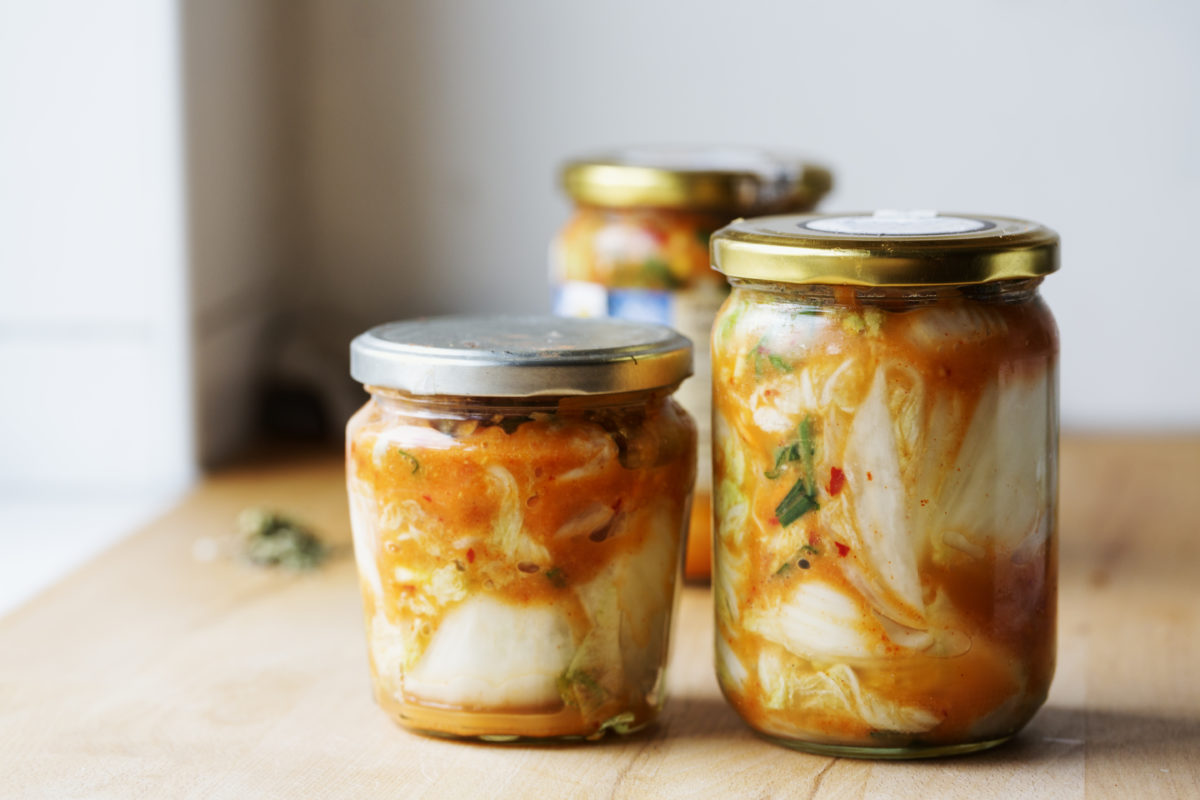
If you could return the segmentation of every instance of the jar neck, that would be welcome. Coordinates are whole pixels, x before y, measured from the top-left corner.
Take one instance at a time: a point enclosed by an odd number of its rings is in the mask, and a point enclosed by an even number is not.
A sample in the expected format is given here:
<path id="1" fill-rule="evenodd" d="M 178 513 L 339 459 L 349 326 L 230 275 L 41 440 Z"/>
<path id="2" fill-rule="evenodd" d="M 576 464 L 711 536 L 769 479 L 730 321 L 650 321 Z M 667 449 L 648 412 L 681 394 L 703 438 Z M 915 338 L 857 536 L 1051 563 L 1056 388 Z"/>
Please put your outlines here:
<path id="1" fill-rule="evenodd" d="M 965 301 L 992 303 L 1017 304 L 1031 301 L 1037 298 L 1042 278 L 1015 279 L 972 284 L 932 286 L 862 286 L 819 284 L 796 284 L 756 280 L 732 277 L 729 281 L 735 290 L 766 293 L 778 296 L 779 300 L 815 307 L 847 307 L 868 306 L 891 310 L 902 310 L 943 303 Z"/>
<path id="2" fill-rule="evenodd" d="M 597 217 L 616 222 L 636 222 L 647 217 L 668 218 L 690 222 L 707 229 L 716 230 L 736 218 L 745 214 L 745 210 L 659 206 L 607 206 L 578 204 L 575 209 L 577 214 Z"/>
<path id="3" fill-rule="evenodd" d="M 654 389 L 617 393 L 584 395 L 505 397 L 481 397 L 416 395 L 398 390 L 373 386 L 365 387 L 377 405 L 387 411 L 416 416 L 463 419 L 484 419 L 541 414 L 561 415 L 605 409 L 643 408 L 663 402 L 673 393 L 677 385 Z"/>

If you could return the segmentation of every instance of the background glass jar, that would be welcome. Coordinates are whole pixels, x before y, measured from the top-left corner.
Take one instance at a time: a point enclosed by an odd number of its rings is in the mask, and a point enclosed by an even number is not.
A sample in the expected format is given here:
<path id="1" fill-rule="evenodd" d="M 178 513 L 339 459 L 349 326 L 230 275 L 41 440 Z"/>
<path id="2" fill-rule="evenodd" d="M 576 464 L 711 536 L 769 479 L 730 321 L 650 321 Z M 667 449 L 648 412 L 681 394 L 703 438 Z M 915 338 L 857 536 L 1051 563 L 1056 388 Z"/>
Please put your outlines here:
<path id="1" fill-rule="evenodd" d="M 603 320 L 450 317 L 381 326 L 357 338 L 352 347 L 352 372 L 371 391 L 371 399 L 350 421 L 347 431 L 347 473 L 355 548 L 363 591 L 372 679 L 378 703 L 399 723 L 426 733 L 493 740 L 525 738 L 597 738 L 609 730 L 626 734 L 652 723 L 664 700 L 664 670 L 695 465 L 695 426 L 670 395 L 691 369 L 688 341 L 664 327 Z"/>
<path id="2" fill-rule="evenodd" d="M 714 264 L 728 275 L 734 287 L 713 328 L 714 399 L 716 663 L 721 689 L 742 717 L 759 732 L 801 749 L 842 755 L 908 757 L 971 751 L 1000 743 L 1018 731 L 1043 703 L 1053 674 L 1056 596 L 1057 332 L 1036 287 L 1057 266 L 1057 235 L 1038 225 L 1007 219 L 883 213 L 846 217 L 771 217 L 734 224 L 713 236 Z"/>
<path id="3" fill-rule="evenodd" d="M 677 399 L 696 418 L 700 431 L 700 466 L 687 549 L 686 573 L 691 579 L 710 576 L 711 506 L 709 423 L 711 416 L 710 366 L 707 347 L 713 317 L 729 290 L 725 280 L 709 268 L 708 243 L 710 234 L 736 217 L 812 209 L 831 186 L 830 173 L 822 167 L 750 148 L 635 148 L 569 162 L 562 171 L 563 185 L 577 208 L 550 247 L 555 314 L 586 317 L 610 316 L 661 323 L 677 329 L 697 343 L 695 378 L 681 388 Z"/>

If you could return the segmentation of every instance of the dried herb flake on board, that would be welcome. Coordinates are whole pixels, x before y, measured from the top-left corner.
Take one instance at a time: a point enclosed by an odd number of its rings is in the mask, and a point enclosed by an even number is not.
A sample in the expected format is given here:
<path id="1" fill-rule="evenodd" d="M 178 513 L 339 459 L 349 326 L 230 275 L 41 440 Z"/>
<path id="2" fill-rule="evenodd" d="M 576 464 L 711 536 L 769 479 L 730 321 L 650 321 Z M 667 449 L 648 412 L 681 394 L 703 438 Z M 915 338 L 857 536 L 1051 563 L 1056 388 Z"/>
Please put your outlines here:
<path id="1" fill-rule="evenodd" d="M 290 518 L 271 510 L 260 508 L 248 508 L 240 513 L 236 521 L 241 556 L 251 564 L 270 567 L 278 566 L 297 571 L 310 570 L 319 567 L 328 555 L 330 551 L 311 530 Z"/>

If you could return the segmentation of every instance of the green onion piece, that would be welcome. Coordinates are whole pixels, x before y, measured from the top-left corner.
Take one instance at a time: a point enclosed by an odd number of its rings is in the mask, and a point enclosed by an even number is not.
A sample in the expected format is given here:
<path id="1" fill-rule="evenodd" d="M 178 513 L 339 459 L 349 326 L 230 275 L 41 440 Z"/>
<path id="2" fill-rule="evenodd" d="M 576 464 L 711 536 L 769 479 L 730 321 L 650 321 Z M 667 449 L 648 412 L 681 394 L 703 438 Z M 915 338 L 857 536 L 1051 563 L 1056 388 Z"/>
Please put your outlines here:
<path id="1" fill-rule="evenodd" d="M 810 490 L 806 483 L 805 479 L 801 476 L 776 507 L 776 515 L 782 527 L 786 527 L 794 522 L 810 511 L 819 509 L 819 505 L 816 500 L 815 493 Z"/>
<path id="2" fill-rule="evenodd" d="M 671 270 L 667 262 L 659 258 L 652 257 L 646 260 L 643 265 L 643 272 L 648 284 L 660 283 L 663 288 L 672 289 L 682 288 L 684 284 Z"/>
<path id="3" fill-rule="evenodd" d="M 806 476 L 813 482 L 814 486 L 813 494 L 815 494 L 814 460 L 816 447 L 813 433 L 814 423 L 812 415 L 807 415 L 799 426 L 800 448 L 803 459 Z"/>
<path id="4" fill-rule="evenodd" d="M 560 567 L 555 566 L 544 572 L 543 574 L 555 588 L 564 588 L 567 582 L 565 574 Z"/>
<path id="5" fill-rule="evenodd" d="M 800 460 L 801 456 L 799 444 L 794 442 L 776 449 L 773 469 L 768 471 L 764 472 L 764 476 L 773 480 L 778 478 L 782 474 L 784 466 L 788 463 Z"/>
<path id="6" fill-rule="evenodd" d="M 414 474 L 418 473 L 420 469 L 420 463 L 417 458 L 405 450 L 397 448 L 398 454 L 409 461 L 411 465 L 411 473 Z"/>

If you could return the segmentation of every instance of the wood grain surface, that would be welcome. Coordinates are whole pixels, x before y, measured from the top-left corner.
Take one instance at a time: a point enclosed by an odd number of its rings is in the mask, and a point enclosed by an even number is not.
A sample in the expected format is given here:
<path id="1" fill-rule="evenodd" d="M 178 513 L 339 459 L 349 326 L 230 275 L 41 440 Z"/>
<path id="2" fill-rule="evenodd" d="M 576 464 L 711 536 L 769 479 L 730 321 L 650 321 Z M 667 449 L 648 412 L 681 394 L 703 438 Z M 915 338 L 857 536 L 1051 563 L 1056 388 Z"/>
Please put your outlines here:
<path id="1" fill-rule="evenodd" d="M 682 599 L 670 672 L 672 698 L 657 730 L 626 740 L 567 746 L 474 745 L 423 738 L 395 727 L 370 701 L 357 584 L 351 557 L 341 463 L 337 454 L 273 455 L 209 477 L 181 505 L 0 621 L 0 798 L 530 798 L 810 797 L 815 798 L 1200 798 L 1200 438 L 1065 437 L 1061 465 L 1061 579 L 1058 669 L 1049 703 L 1015 741 L 993 752 L 951 759 L 897 763 L 826 758 L 793 752 L 755 737 L 722 701 L 712 672 L 709 591 L 689 586 Z M 248 567 L 219 551 L 238 511 L 249 505 L 270 505 L 308 520 L 341 546 L 339 557 L 316 574 L 295 575 Z"/>

